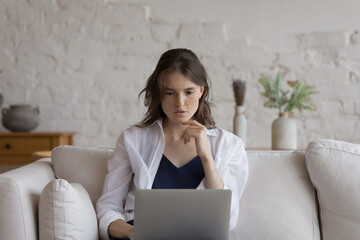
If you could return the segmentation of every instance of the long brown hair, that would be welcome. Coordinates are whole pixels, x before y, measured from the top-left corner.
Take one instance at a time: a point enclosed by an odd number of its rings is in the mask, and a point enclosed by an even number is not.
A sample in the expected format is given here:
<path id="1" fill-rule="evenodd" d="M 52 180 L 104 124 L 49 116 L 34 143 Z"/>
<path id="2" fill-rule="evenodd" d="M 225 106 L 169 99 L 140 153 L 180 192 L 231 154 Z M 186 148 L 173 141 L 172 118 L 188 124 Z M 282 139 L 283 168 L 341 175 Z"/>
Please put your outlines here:
<path id="1" fill-rule="evenodd" d="M 209 96 L 209 88 L 208 77 L 205 69 L 195 54 L 191 50 L 185 49 L 171 49 L 162 54 L 153 73 L 151 75 L 147 80 L 146 87 L 140 92 L 138 97 L 140 98 L 141 94 L 145 93 L 144 105 L 148 108 L 143 120 L 136 126 L 141 127 L 148 127 L 160 118 L 165 118 L 166 116 L 161 107 L 161 99 L 164 93 L 164 87 L 162 77 L 163 73 L 178 71 L 190 79 L 196 84 L 204 88 L 203 94 L 199 100 L 199 106 L 194 116 L 197 121 L 207 127 L 208 129 L 215 128 L 215 122 L 212 117 L 210 108 L 211 104 L 208 100 Z"/>

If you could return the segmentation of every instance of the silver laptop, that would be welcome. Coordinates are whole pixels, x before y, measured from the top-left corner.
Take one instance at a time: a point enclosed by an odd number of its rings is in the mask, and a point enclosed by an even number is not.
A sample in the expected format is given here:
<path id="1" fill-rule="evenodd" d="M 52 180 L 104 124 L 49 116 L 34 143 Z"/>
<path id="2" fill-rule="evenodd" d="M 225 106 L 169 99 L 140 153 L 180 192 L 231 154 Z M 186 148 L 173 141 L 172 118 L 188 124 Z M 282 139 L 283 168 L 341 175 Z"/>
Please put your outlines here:
<path id="1" fill-rule="evenodd" d="M 157 189 L 153 190 L 137 190 L 135 194 L 134 233 L 133 240 L 228 240 L 230 214 L 231 194 L 231 190 L 205 190 L 183 189 Z"/>

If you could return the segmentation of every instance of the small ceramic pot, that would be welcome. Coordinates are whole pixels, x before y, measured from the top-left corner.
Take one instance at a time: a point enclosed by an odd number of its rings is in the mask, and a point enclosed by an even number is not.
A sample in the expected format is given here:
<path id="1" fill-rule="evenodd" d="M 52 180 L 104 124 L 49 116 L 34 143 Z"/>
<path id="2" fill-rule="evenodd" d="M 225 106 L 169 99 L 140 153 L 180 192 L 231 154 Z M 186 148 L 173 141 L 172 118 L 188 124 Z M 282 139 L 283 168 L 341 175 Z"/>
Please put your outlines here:
<path id="1" fill-rule="evenodd" d="M 30 105 L 24 104 L 22 105 L 12 105 L 11 104 L 9 108 L 3 108 L 2 111 L 2 123 L 5 128 L 11 131 L 18 132 L 28 132 L 34 129 L 39 125 L 40 119 L 39 112 L 39 108 L 37 107 L 33 107 Z"/>

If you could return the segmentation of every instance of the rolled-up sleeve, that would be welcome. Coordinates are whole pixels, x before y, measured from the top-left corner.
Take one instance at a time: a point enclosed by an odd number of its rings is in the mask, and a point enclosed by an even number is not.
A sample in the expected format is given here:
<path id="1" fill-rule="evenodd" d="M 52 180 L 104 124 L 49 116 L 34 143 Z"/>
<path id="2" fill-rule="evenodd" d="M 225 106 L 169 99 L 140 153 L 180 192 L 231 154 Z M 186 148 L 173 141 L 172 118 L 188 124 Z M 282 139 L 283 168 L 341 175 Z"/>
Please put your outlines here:
<path id="1" fill-rule="evenodd" d="M 231 145 L 228 141 L 221 146 L 222 150 L 221 149 L 222 154 L 220 154 L 221 162 L 219 169 L 219 172 L 223 179 L 224 185 L 224 189 L 229 189 L 232 191 L 231 206 L 230 217 L 229 230 L 233 230 L 237 223 L 239 211 L 239 202 L 246 185 L 248 177 L 248 164 L 246 152 L 243 143 L 240 139 L 236 137 L 232 137 Z"/>
<path id="2" fill-rule="evenodd" d="M 122 133 L 117 141 L 114 157 L 108 161 L 108 173 L 105 178 L 102 196 L 98 200 L 96 206 L 96 211 L 99 223 L 99 230 L 101 239 L 106 240 L 110 239 L 108 232 L 108 227 L 110 223 L 118 219 L 121 219 L 125 221 L 124 212 L 124 206 L 128 191 L 133 177 L 133 173 L 127 151 L 125 145 L 124 137 L 124 133 Z"/>

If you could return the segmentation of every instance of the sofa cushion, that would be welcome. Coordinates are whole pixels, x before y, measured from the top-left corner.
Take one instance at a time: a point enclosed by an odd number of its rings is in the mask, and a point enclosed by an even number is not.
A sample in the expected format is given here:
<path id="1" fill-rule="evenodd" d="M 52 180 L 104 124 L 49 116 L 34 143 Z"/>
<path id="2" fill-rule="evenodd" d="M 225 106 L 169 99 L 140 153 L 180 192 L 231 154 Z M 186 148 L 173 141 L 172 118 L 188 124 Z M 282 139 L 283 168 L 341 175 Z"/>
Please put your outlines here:
<path id="1" fill-rule="evenodd" d="M 96 214 L 90 198 L 84 187 L 77 183 L 69 184 L 66 180 L 60 179 L 55 179 L 46 185 L 40 196 L 39 205 L 39 240 L 60 239 L 75 239 L 98 240 L 98 230 Z"/>
<path id="2" fill-rule="evenodd" d="M 320 208 L 322 227 L 323 239 L 328 240 L 343 239 L 341 240 L 359 239 L 360 233 L 360 145 L 339 141 L 323 139 L 311 142 L 307 148 L 306 153 L 306 164 L 312 181 L 317 190 Z"/>
<path id="3" fill-rule="evenodd" d="M 63 145 L 55 148 L 52 152 L 52 162 L 56 178 L 64 179 L 70 182 L 80 183 L 86 189 L 89 194 L 93 204 L 95 206 L 97 200 L 101 195 L 104 182 L 107 171 L 107 160 L 113 156 L 115 150 L 107 148 L 102 148 L 84 147 Z"/>
<path id="4" fill-rule="evenodd" d="M 236 227 L 230 234 L 230 240 L 237 240 L 239 239 L 250 240 L 269 239 L 267 240 L 290 239 L 299 239 L 314 240 L 320 239 L 315 190 L 311 182 L 305 166 L 305 159 L 303 151 L 292 152 L 286 151 L 247 151 L 249 167 L 249 176 L 247 184 L 240 202 L 240 209 L 238 222 Z"/>

